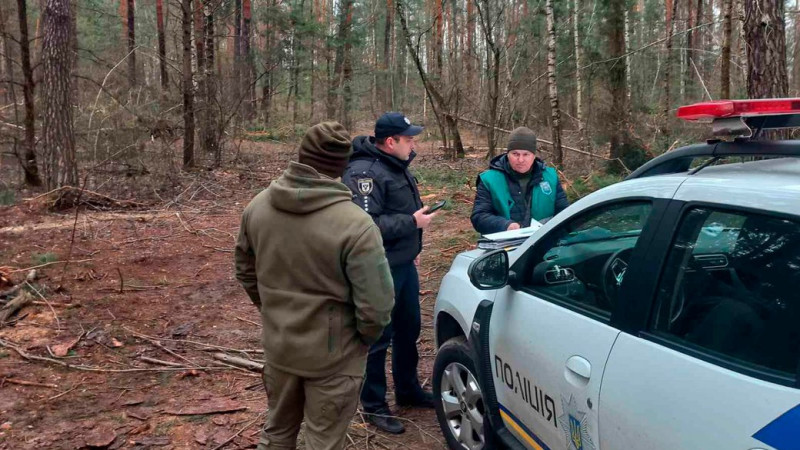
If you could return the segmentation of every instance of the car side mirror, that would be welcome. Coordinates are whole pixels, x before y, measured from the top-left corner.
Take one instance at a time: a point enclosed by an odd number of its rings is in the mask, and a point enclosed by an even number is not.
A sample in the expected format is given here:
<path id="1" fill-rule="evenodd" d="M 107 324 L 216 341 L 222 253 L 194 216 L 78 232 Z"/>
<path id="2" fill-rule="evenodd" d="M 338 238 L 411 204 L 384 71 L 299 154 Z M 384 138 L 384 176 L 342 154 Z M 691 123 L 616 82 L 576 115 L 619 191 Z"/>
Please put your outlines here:
<path id="1" fill-rule="evenodd" d="M 482 255 L 471 263 L 468 270 L 468 274 L 471 282 L 475 287 L 481 290 L 487 290 L 498 289 L 506 286 L 509 280 L 509 261 L 507 252 L 502 249 L 497 249 L 489 252 Z"/>

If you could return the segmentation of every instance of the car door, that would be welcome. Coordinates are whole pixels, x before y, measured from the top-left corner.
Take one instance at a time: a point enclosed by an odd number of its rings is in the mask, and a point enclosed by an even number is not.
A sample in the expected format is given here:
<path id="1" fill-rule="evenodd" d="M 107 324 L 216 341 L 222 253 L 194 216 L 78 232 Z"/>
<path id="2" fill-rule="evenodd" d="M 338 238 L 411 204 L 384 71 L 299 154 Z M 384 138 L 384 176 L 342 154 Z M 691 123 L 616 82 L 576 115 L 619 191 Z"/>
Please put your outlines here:
<path id="1" fill-rule="evenodd" d="M 800 281 L 800 218 L 706 203 L 677 203 L 676 219 L 663 225 L 665 259 L 647 269 L 658 276 L 651 310 L 642 314 L 642 332 L 620 334 L 608 359 L 600 393 L 600 446 L 604 448 L 693 449 L 798 449 L 797 431 L 800 427 L 800 392 L 797 388 L 800 357 L 800 297 L 796 294 Z"/>
<path id="2" fill-rule="evenodd" d="M 494 384 L 503 423 L 522 442 L 532 449 L 563 448 L 589 450 L 598 449 L 598 403 L 604 366 L 619 330 L 611 325 L 612 311 L 625 286 L 622 282 L 646 245 L 649 230 L 655 227 L 654 203 L 648 199 L 629 199 L 609 202 L 578 213 L 554 227 L 529 248 L 511 268 L 518 281 L 497 292 L 490 321 L 489 344 Z"/>

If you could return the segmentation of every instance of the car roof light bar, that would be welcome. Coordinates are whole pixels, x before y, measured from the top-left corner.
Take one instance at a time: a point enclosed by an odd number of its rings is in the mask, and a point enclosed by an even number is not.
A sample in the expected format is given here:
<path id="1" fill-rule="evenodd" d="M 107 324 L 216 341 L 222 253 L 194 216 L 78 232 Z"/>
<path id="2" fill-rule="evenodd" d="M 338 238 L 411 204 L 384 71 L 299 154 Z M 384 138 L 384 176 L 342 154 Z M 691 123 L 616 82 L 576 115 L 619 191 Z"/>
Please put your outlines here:
<path id="1" fill-rule="evenodd" d="M 800 98 L 784 98 L 779 99 L 737 100 L 726 100 L 698 103 L 680 107 L 677 112 L 677 117 L 689 121 L 707 121 L 724 118 L 790 114 L 800 114 Z"/>
<path id="2" fill-rule="evenodd" d="M 680 107 L 677 112 L 677 117 L 687 121 L 706 122 L 711 122 L 714 136 L 735 136 L 747 138 L 758 138 L 764 129 L 772 129 L 800 127 L 800 98 L 780 98 L 774 99 L 740 100 L 724 100 L 699 103 Z"/>

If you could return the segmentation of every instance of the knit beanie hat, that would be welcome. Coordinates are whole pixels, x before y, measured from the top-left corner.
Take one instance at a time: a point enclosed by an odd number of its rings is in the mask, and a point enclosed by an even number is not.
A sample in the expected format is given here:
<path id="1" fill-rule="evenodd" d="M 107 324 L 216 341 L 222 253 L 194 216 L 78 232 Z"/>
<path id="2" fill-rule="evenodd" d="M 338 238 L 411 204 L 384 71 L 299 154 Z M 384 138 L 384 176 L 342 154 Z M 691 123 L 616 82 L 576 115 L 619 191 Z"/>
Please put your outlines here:
<path id="1" fill-rule="evenodd" d="M 333 178 L 342 177 L 352 152 L 351 137 L 345 128 L 337 122 L 323 122 L 308 128 L 300 144 L 299 151 L 299 162 L 311 166 L 319 172 Z"/>
<path id="2" fill-rule="evenodd" d="M 537 148 L 537 138 L 533 131 L 526 127 L 518 127 L 511 132 L 508 140 L 507 151 L 518 150 L 525 150 L 536 153 Z"/>

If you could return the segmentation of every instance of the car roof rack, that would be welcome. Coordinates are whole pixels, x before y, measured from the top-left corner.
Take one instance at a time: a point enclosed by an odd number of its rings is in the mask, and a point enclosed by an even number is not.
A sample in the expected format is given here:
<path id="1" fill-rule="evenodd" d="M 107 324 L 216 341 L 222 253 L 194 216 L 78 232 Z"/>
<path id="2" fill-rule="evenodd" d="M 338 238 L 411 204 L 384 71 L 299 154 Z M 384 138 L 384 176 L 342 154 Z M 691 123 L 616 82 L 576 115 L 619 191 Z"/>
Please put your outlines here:
<path id="1" fill-rule="evenodd" d="M 656 157 L 637 169 L 626 178 L 626 180 L 661 175 L 688 172 L 695 160 L 701 158 L 710 158 L 702 164 L 691 171 L 691 175 L 725 157 L 800 157 L 800 140 L 771 141 L 736 140 L 732 142 L 718 141 L 693 145 L 677 149 Z"/>
<path id="2" fill-rule="evenodd" d="M 800 157 L 800 140 L 758 140 L 763 134 L 763 130 L 800 127 L 800 98 L 788 98 L 786 99 L 730 100 L 707 102 L 680 107 L 676 116 L 686 121 L 711 122 L 714 136 L 726 136 L 733 137 L 732 141 L 711 140 L 704 144 L 697 144 L 684 147 L 663 154 L 653 159 L 631 173 L 625 180 L 668 174 L 688 172 L 697 158 L 709 158 L 700 165 L 692 169 L 688 174 L 692 175 L 726 157 Z"/>

